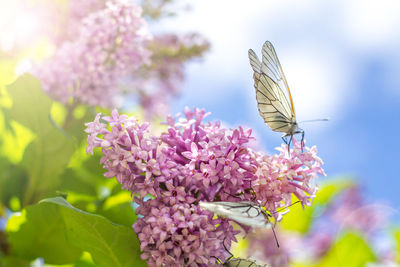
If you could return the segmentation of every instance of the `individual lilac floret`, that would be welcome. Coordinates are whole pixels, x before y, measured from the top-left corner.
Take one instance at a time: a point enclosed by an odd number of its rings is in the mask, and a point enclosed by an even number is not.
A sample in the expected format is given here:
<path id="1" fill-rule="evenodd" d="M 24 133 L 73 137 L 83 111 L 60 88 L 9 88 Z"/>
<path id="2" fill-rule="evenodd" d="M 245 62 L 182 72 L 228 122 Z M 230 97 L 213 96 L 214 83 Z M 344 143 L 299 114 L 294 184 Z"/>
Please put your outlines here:
<path id="1" fill-rule="evenodd" d="M 256 171 L 257 183 L 252 186 L 261 205 L 266 207 L 270 211 L 275 211 L 278 207 L 286 206 L 291 203 L 292 194 L 296 196 L 304 205 L 311 205 L 312 200 L 315 196 L 317 188 L 313 182 L 319 175 L 325 175 L 322 166 L 323 162 L 317 155 L 317 150 L 315 146 L 311 148 L 305 147 L 303 153 L 301 143 L 293 139 L 293 148 L 290 152 L 289 158 L 287 152 L 287 145 L 282 144 L 280 148 L 276 149 L 281 153 L 270 156 L 259 155 L 260 168 Z M 282 200 L 286 204 L 281 204 Z"/>
<path id="2" fill-rule="evenodd" d="M 73 40 L 64 42 L 56 52 L 53 58 L 36 67 L 33 71 L 41 80 L 43 89 L 50 95 L 57 100 L 65 103 L 72 98 L 79 102 L 95 106 L 112 107 L 115 103 L 115 97 L 119 92 L 119 82 L 129 74 L 135 71 L 144 64 L 149 64 L 151 53 L 147 48 L 147 43 L 151 38 L 146 24 L 141 15 L 141 7 L 120 0 L 107 3 L 105 8 L 91 14 L 83 20 L 79 33 Z"/>

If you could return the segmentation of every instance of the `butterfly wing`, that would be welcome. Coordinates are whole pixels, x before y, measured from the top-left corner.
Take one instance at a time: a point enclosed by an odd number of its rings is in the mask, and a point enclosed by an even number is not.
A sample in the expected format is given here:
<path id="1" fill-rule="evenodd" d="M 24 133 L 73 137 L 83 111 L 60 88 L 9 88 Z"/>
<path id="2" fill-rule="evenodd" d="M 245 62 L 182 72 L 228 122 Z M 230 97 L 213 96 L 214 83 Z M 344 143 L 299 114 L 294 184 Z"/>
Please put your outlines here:
<path id="1" fill-rule="evenodd" d="M 258 104 L 258 109 L 266 124 L 274 131 L 289 133 L 293 130 L 293 126 L 296 122 L 294 109 L 290 92 L 278 58 L 274 48 L 271 43 L 267 41 L 263 46 L 262 53 L 262 62 L 260 62 L 254 51 L 250 49 L 249 54 L 250 63 L 254 72 L 254 86 L 256 90 L 256 96 Z M 285 94 L 282 89 L 283 87 L 288 93 L 290 100 L 290 105 Z"/>
<path id="2" fill-rule="evenodd" d="M 258 205 L 254 203 L 250 202 L 200 202 L 199 204 L 202 209 L 208 210 L 220 216 L 228 218 L 242 224 L 254 227 L 267 228 L 272 226 L 265 211 Z"/>
<path id="3" fill-rule="evenodd" d="M 267 265 L 266 264 L 262 265 L 257 264 L 255 261 L 248 259 L 237 258 L 233 258 L 228 261 L 224 263 L 224 266 L 231 267 L 267 267 Z"/>

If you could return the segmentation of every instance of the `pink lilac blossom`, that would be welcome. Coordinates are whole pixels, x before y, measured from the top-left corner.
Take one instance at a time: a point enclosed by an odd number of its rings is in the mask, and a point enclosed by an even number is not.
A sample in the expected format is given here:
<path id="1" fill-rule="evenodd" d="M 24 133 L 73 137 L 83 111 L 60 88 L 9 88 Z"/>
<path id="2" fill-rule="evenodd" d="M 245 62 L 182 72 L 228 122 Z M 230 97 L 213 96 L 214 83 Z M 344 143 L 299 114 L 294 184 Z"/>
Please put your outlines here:
<path id="1" fill-rule="evenodd" d="M 87 0 L 83 1 L 79 0 L 69 0 L 67 3 L 67 15 L 65 21 L 65 28 L 66 32 L 63 35 L 61 41 L 74 39 L 75 37 L 79 35 L 79 30 L 81 27 L 81 21 L 88 16 L 88 14 L 104 9 L 106 6 L 106 0 Z"/>
<path id="2" fill-rule="evenodd" d="M 340 201 L 331 207 L 329 211 L 328 211 L 334 223 L 335 223 L 341 227 L 360 231 L 369 234 L 383 227 L 388 218 L 387 210 L 385 210 L 383 205 L 371 204 L 366 205 L 363 200 L 360 186 L 353 186 L 345 191 L 341 196 Z"/>
<path id="3" fill-rule="evenodd" d="M 184 71 L 185 63 L 190 60 L 201 57 L 209 48 L 209 43 L 201 36 L 194 33 L 179 36 L 174 34 L 166 34 L 155 36 L 153 41 L 148 45 L 153 53 L 151 60 L 151 65 L 144 67 L 138 71 L 138 75 L 134 75 L 132 87 L 138 89 L 138 95 L 139 103 L 144 109 L 148 118 L 152 116 L 159 116 L 168 112 L 168 104 L 172 98 L 178 96 L 184 80 L 185 75 Z"/>
<path id="4" fill-rule="evenodd" d="M 151 38 L 147 25 L 141 16 L 141 11 L 140 7 L 125 2 L 121 1 L 107 2 L 105 9 L 92 13 L 84 19 L 78 35 L 71 41 L 63 43 L 52 59 L 37 66 L 33 72 L 41 79 L 43 88 L 46 92 L 57 100 L 65 103 L 72 98 L 80 102 L 95 106 L 112 107 L 119 90 L 118 84 L 121 80 L 144 64 L 149 64 L 151 53 L 147 48 L 147 43 Z"/>
<path id="5" fill-rule="evenodd" d="M 141 241 L 142 257 L 151 266 L 204 266 L 215 265 L 215 257 L 225 259 L 228 255 L 224 248 L 223 243 L 229 248 L 239 231 L 234 231 L 228 219 L 219 218 L 214 220 L 212 212 L 201 210 L 198 206 L 198 201 L 248 201 L 253 199 L 252 188 L 269 191 L 266 193 L 256 192 L 258 201 L 269 204 L 275 208 L 284 204 L 278 204 L 283 200 L 287 200 L 292 193 L 300 194 L 302 186 L 288 186 L 280 184 L 280 195 L 272 188 L 266 186 L 267 183 L 277 183 L 276 180 L 291 179 L 299 183 L 316 178 L 306 169 L 302 169 L 303 162 L 312 167 L 316 160 L 315 149 L 307 150 L 305 157 L 297 153 L 285 161 L 282 153 L 276 158 L 254 151 L 247 146 L 252 138 L 250 130 L 245 130 L 241 127 L 231 130 L 222 128 L 219 122 L 204 122 L 205 117 L 210 115 L 203 110 L 196 109 L 192 110 L 186 109 L 183 118 L 167 118 L 167 131 L 158 136 L 151 135 L 148 122 L 141 124 L 134 118 L 119 114 L 115 109 L 110 117 L 98 114 L 93 122 L 87 123 L 88 143 L 87 152 L 92 153 L 94 148 L 101 147 L 103 155 L 101 162 L 106 170 L 105 177 L 114 177 L 135 196 L 135 201 L 139 206 L 136 213 L 142 215 L 133 226 Z M 267 174 L 272 178 L 266 182 L 260 170 L 271 169 Z M 288 167 L 273 167 L 269 165 L 276 161 Z M 290 172 L 288 168 L 298 175 L 308 176 L 302 180 Z M 314 166 L 311 170 L 323 173 L 322 168 Z M 273 194 L 275 198 L 262 199 Z M 145 201 L 149 194 L 153 199 Z"/>
<path id="6" fill-rule="evenodd" d="M 82 21 L 89 14 L 105 8 L 106 0 L 87 0 L 83 1 L 79 0 L 70 0 L 66 1 L 43 1 L 39 4 L 37 0 L 34 6 L 38 6 L 42 12 L 40 17 L 43 22 L 43 27 L 45 27 L 47 37 L 56 45 L 60 46 L 66 41 L 76 39 L 80 32 Z"/>
<path id="7" fill-rule="evenodd" d="M 260 165 L 256 173 L 257 181 L 253 186 L 256 195 L 262 206 L 266 206 L 267 210 L 274 211 L 279 208 L 288 204 L 291 200 L 292 194 L 296 196 L 304 205 L 311 205 L 311 202 L 314 197 L 317 190 L 317 186 L 313 184 L 314 180 L 320 175 L 326 175 L 322 168 L 323 161 L 317 155 L 317 149 L 314 145 L 312 148 L 305 147 L 305 151 L 303 153 L 301 143 L 293 138 L 293 149 L 290 150 L 290 153 L 287 157 L 287 145 L 283 144 L 277 150 L 281 153 L 270 156 L 261 154 L 257 154 Z M 281 204 L 282 200 L 286 204 Z"/>

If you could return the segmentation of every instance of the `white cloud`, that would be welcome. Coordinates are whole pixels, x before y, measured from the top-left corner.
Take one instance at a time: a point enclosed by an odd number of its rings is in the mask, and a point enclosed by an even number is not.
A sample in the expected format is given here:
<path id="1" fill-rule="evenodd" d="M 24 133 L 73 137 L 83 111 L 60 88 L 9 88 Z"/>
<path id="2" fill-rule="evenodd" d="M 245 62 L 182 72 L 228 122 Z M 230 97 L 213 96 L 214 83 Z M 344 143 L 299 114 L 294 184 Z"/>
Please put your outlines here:
<path id="1" fill-rule="evenodd" d="M 383 45 L 390 45 L 391 42 L 396 42 L 398 43 L 400 35 L 399 27 L 400 25 L 400 15 L 399 17 L 400 2 L 395 0 L 357 0 L 347 1 L 343 0 L 340 4 L 340 14 L 341 20 L 337 20 L 340 22 L 340 28 L 343 30 L 344 36 L 350 43 L 360 48 L 378 48 Z"/>

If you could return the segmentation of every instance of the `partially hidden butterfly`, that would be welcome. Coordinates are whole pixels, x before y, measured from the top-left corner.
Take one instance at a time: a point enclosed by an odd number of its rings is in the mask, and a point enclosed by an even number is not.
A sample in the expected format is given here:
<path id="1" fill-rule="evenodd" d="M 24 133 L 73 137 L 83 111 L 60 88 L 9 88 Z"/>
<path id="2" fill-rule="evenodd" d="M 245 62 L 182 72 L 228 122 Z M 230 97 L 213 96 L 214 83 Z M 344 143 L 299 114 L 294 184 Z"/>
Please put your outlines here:
<path id="1" fill-rule="evenodd" d="M 267 40 L 262 47 L 262 60 L 261 63 L 254 51 L 251 48 L 248 52 L 251 66 L 254 72 L 253 76 L 259 113 L 268 127 L 275 131 L 284 133 L 282 138 L 286 144 L 290 145 L 293 135 L 301 133 L 302 135 L 302 145 L 304 138 L 304 131 L 298 127 L 293 101 L 288 84 L 273 45 Z M 289 141 L 287 141 L 286 137 L 290 137 Z"/>
<path id="2" fill-rule="evenodd" d="M 222 265 L 228 267 L 269 267 L 265 264 L 261 265 L 256 263 L 255 261 L 250 259 L 236 258 L 230 257 L 232 258 L 228 258 Z"/>
<path id="3" fill-rule="evenodd" d="M 268 228 L 272 226 L 269 218 L 272 217 L 268 213 L 255 203 L 249 201 L 237 202 L 199 202 L 200 207 L 204 209 L 212 212 L 217 215 L 231 219 L 239 223 L 250 226 L 254 227 L 263 228 Z"/>
<path id="4" fill-rule="evenodd" d="M 218 266 L 219 265 L 221 265 L 227 267 L 268 267 L 266 264 L 262 265 L 257 264 L 256 261 L 250 259 L 236 258 L 233 255 L 226 247 L 224 242 L 225 240 L 223 241 L 223 245 L 225 249 L 230 255 L 225 261 L 226 262 L 223 262 L 219 259 L 213 256 L 211 256 L 217 259 Z"/>
<path id="5" fill-rule="evenodd" d="M 212 212 L 217 215 L 231 219 L 237 222 L 248 226 L 260 228 L 268 228 L 272 227 L 272 229 L 276 242 L 276 243 L 279 248 L 279 243 L 275 233 L 274 226 L 271 222 L 270 219 L 272 216 L 265 211 L 261 206 L 253 202 L 248 201 L 236 202 L 199 202 L 200 207 L 204 209 Z"/>

